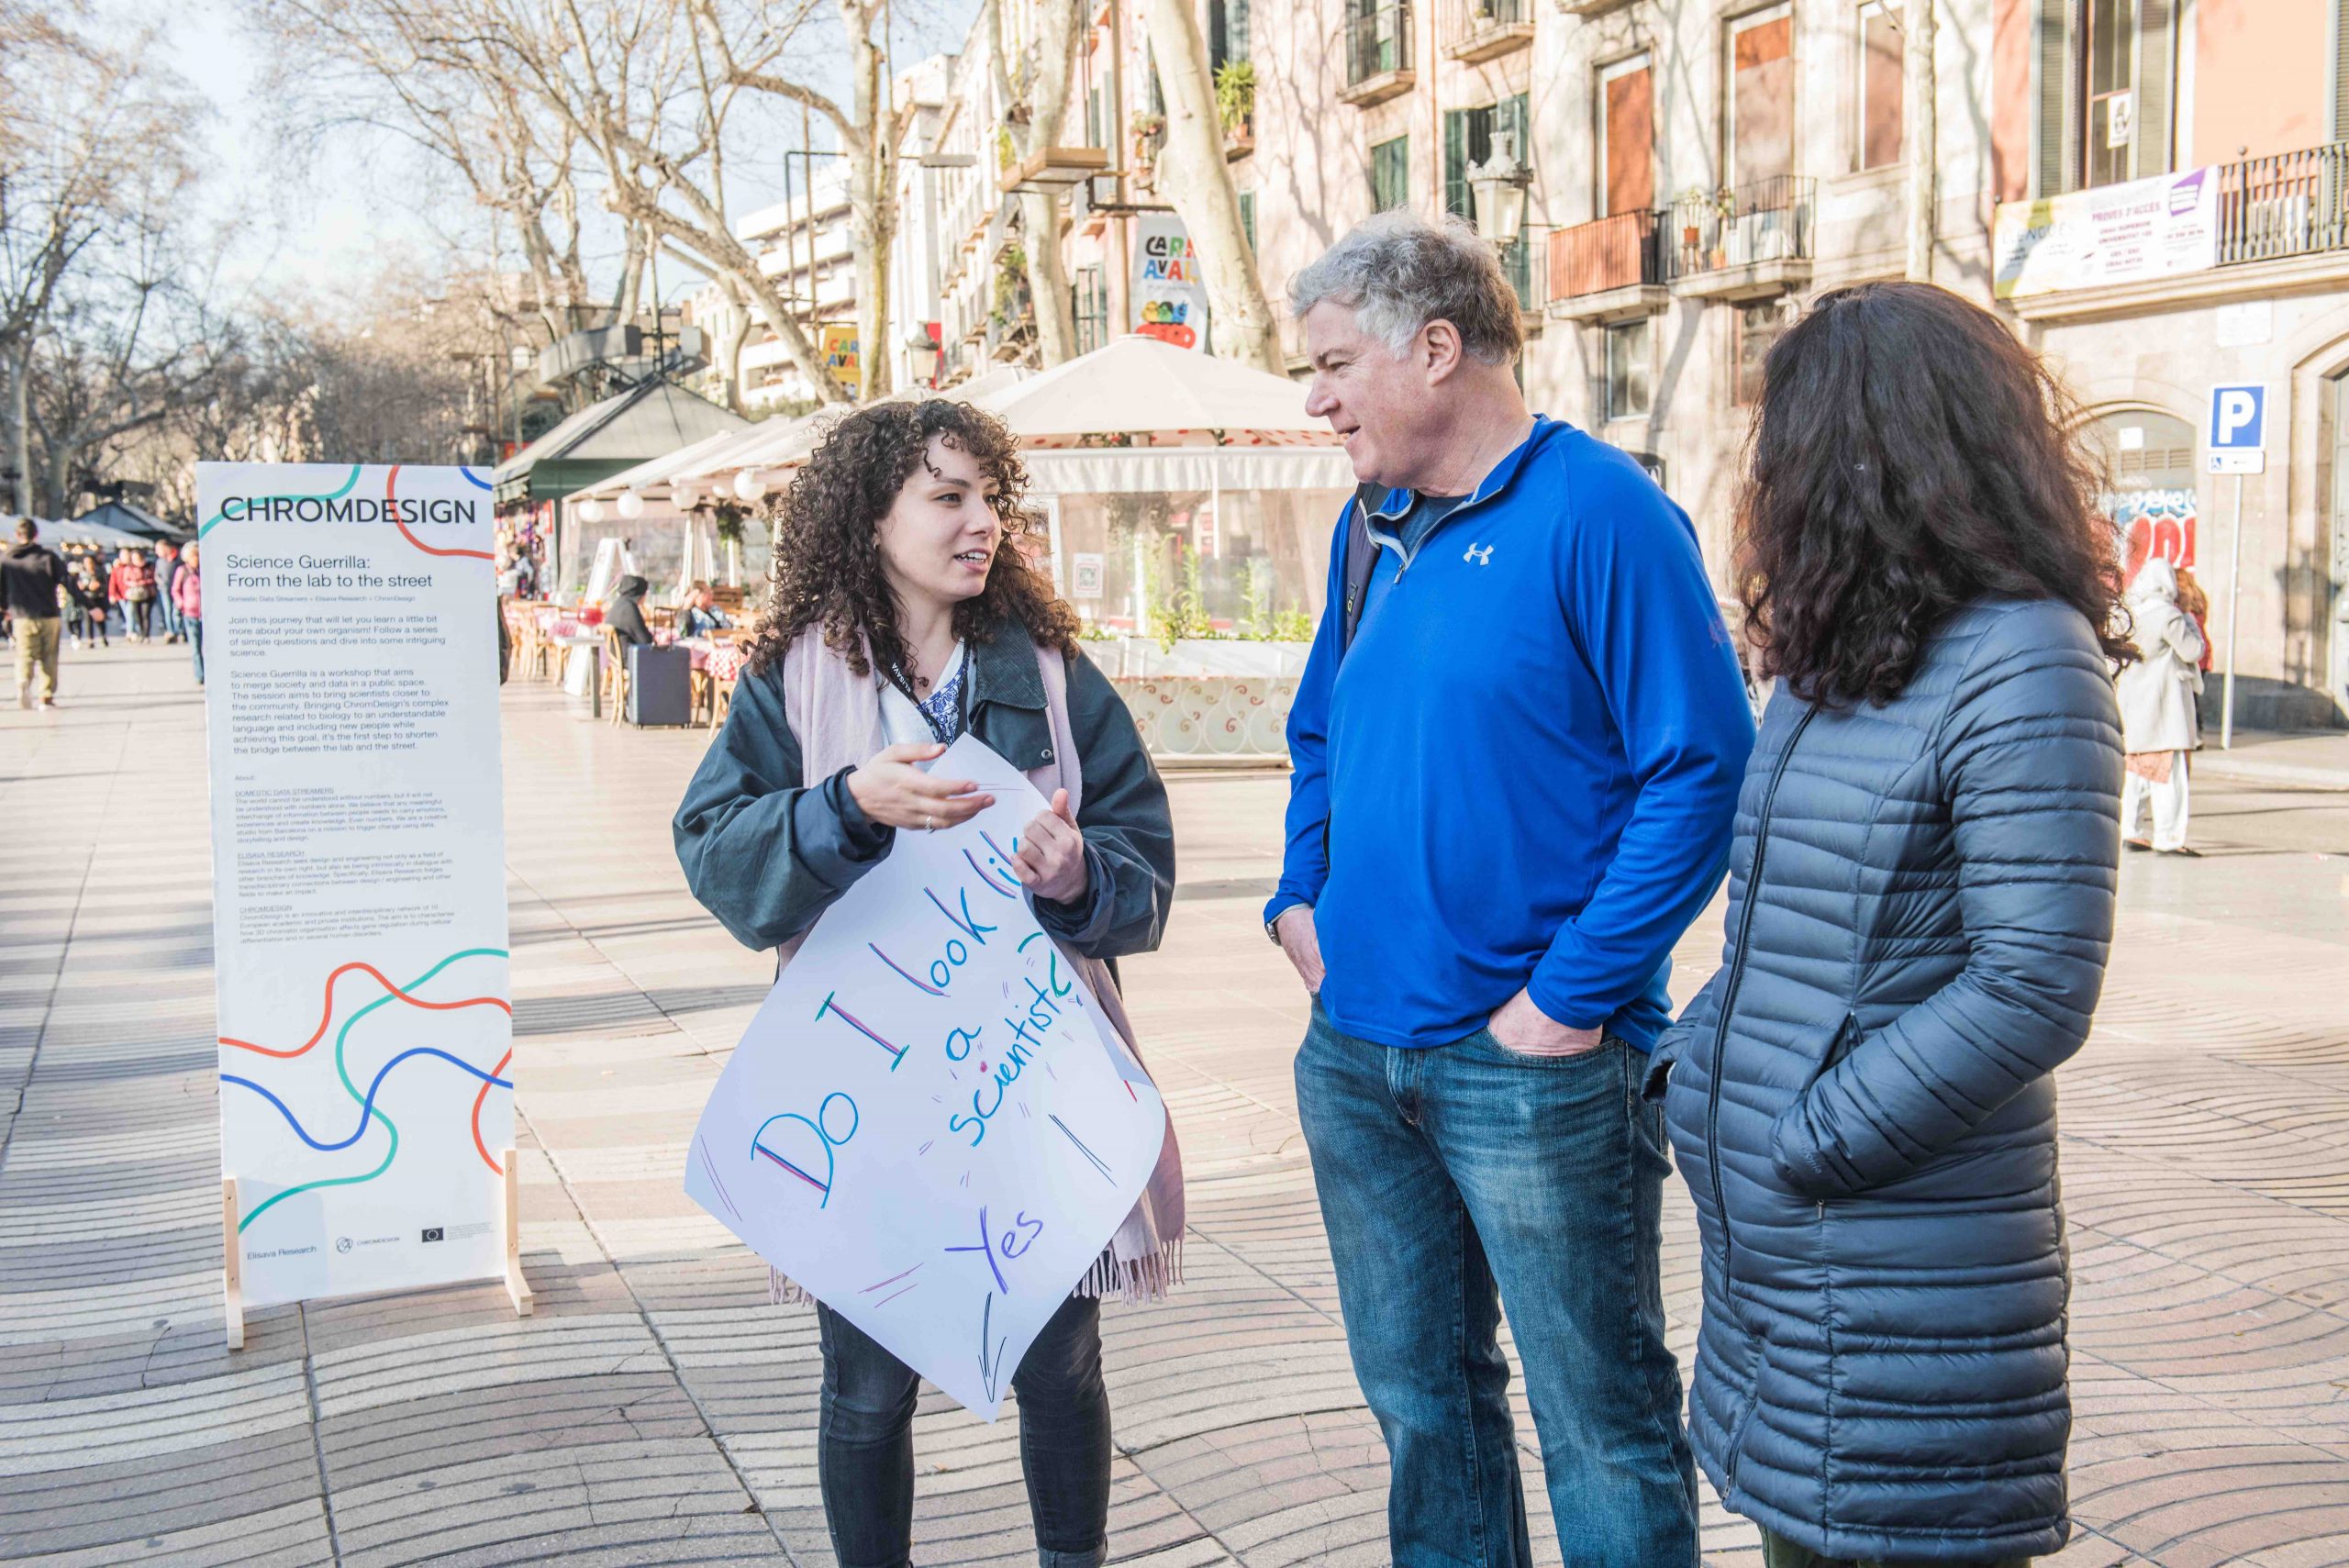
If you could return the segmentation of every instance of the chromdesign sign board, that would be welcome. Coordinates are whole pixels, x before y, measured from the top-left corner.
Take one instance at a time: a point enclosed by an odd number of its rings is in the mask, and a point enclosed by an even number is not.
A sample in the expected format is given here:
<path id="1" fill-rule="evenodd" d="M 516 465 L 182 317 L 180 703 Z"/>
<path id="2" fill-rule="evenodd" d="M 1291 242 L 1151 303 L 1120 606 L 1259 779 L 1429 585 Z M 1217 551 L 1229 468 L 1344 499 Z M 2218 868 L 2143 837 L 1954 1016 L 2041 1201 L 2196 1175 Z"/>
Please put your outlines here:
<path id="1" fill-rule="evenodd" d="M 197 465 L 215 886 L 215 946 L 223 1167 L 239 1190 L 231 1264 L 248 1307 L 494 1276 L 505 1272 L 503 1155 L 513 1140 L 507 900 L 503 870 L 494 536 L 489 481 L 460 467 Z"/>
<path id="2" fill-rule="evenodd" d="M 1019 836 L 1046 803 L 999 755 L 966 735 L 932 766 L 948 776 L 975 780 L 996 802 L 966 824 L 935 832 L 898 831 L 887 856 L 823 915 L 763 1004 L 722 1074 L 688 1149 L 685 1191 L 763 1257 L 967 1407 L 992 1420 L 1030 1341 L 1092 1267 L 1140 1195 L 1162 1151 L 1166 1113 L 1155 1088 L 1039 924 L 1008 864 Z"/>

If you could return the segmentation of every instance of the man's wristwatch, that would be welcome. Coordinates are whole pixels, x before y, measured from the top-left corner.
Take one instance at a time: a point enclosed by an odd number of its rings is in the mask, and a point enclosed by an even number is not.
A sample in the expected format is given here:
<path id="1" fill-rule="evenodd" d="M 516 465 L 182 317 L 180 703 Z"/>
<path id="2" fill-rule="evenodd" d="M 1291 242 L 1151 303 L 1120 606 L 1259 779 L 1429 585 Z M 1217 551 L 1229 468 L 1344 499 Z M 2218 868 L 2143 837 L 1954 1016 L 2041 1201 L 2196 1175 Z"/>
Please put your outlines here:
<path id="1" fill-rule="evenodd" d="M 1277 947 L 1281 945 L 1281 940 L 1277 933 L 1277 920 L 1297 908 L 1310 908 L 1309 905 L 1293 904 L 1284 908 L 1271 919 L 1264 922 L 1264 931 L 1269 940 Z"/>

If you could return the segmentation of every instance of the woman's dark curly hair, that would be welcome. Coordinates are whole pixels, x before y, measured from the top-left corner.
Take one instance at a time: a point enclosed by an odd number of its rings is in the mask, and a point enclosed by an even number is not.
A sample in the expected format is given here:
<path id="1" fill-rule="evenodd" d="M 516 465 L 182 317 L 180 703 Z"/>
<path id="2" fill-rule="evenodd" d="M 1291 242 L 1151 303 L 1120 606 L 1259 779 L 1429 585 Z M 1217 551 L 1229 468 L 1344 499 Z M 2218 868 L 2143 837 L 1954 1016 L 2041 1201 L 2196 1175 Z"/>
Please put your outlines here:
<path id="1" fill-rule="evenodd" d="M 1002 522 L 1003 536 L 982 592 L 955 607 L 953 631 L 968 643 L 985 642 L 1005 620 L 1022 624 L 1038 646 L 1074 657 L 1079 623 L 1074 610 L 1058 598 L 1047 576 L 1030 564 L 1021 546 L 1036 534 L 1034 520 L 1020 506 L 1026 479 L 1014 438 L 994 417 L 957 400 L 935 398 L 875 404 L 845 416 L 828 431 L 783 497 L 770 576 L 771 599 L 748 662 L 753 674 L 780 665 L 790 645 L 809 627 L 821 626 L 825 643 L 861 674 L 907 664 L 896 599 L 884 569 L 877 528 L 935 439 L 969 455 L 997 488 L 988 503 Z"/>
<path id="2" fill-rule="evenodd" d="M 2071 437 L 2075 409 L 2054 374 L 1992 314 L 1938 286 L 1874 282 L 1824 294 L 1768 352 L 1737 515 L 1733 576 L 1763 674 L 1783 677 L 1797 695 L 1833 707 L 1891 700 L 1908 685 L 1932 634 L 1953 612 L 1986 595 L 2062 601 L 2080 611 L 2113 660 L 2131 660 L 2114 530 L 2099 507 L 2099 467 Z"/>

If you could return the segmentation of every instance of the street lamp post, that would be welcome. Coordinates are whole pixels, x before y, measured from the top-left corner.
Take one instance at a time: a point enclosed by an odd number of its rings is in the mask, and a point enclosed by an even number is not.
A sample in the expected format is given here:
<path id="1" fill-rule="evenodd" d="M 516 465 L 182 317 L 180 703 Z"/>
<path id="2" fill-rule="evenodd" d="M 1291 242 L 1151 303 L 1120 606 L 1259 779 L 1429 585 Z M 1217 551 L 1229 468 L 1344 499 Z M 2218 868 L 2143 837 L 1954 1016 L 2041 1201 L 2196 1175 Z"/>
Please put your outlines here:
<path id="1" fill-rule="evenodd" d="M 1516 134 L 1510 131 L 1496 136 L 1490 157 L 1467 171 L 1477 230 L 1499 250 L 1515 244 L 1522 232 L 1533 171 L 1519 157 Z"/>

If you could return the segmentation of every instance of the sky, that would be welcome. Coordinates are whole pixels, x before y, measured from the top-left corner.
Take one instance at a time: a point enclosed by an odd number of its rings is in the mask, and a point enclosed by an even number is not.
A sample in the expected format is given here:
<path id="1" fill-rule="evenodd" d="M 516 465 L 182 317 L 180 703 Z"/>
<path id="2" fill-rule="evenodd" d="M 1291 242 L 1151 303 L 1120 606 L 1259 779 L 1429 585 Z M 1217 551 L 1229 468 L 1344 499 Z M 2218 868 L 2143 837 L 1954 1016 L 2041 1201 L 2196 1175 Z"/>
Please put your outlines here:
<path id="1" fill-rule="evenodd" d="M 403 261 L 431 266 L 484 260 L 487 227 L 455 172 L 386 133 L 352 130 L 305 137 L 289 148 L 267 94 L 268 42 L 247 26 L 240 0 L 174 0 L 167 10 L 151 0 L 95 0 L 100 28 L 125 39 L 161 21 L 156 50 L 206 105 L 206 120 L 195 140 L 208 159 L 199 199 L 228 233 L 224 281 L 232 290 L 264 299 L 331 301 Z M 740 215 L 782 197 L 781 146 L 798 142 L 796 113 L 787 127 L 770 127 L 730 160 L 729 205 Z M 896 37 L 898 61 L 908 66 L 938 43 L 958 42 L 979 0 L 939 0 L 940 7 L 918 30 L 900 21 Z M 618 236 L 607 228 L 588 245 L 590 276 L 602 285 L 618 261 Z M 661 294 L 672 300 L 698 279 L 666 260 L 660 269 Z"/>

